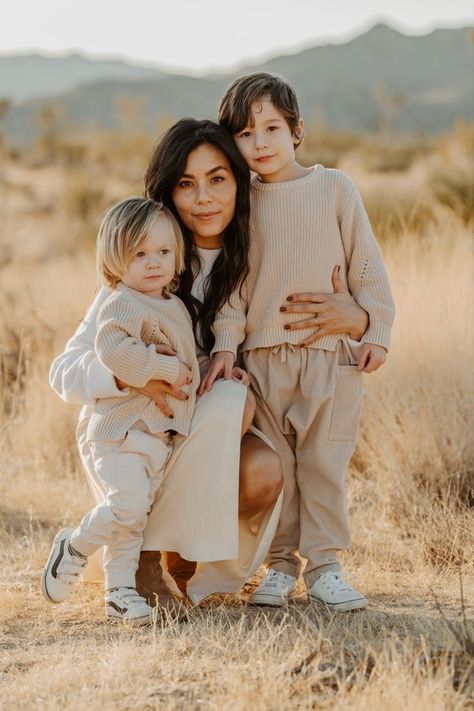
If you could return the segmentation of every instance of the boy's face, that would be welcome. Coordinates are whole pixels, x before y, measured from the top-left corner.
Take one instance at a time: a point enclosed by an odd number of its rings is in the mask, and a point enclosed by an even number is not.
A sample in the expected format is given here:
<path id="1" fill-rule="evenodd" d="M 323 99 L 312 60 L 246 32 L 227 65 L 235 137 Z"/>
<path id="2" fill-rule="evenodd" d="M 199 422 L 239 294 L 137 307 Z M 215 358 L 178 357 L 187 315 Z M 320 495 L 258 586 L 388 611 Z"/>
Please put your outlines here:
<path id="1" fill-rule="evenodd" d="M 147 236 L 136 249 L 129 262 L 126 271 L 122 276 L 121 281 L 127 286 L 150 296 L 160 297 L 164 288 L 171 282 L 175 274 L 175 240 L 173 227 L 168 219 L 162 215 L 155 220 Z"/>
<path id="2" fill-rule="evenodd" d="M 254 126 L 249 125 L 234 135 L 236 144 L 251 170 L 257 173 L 264 182 L 279 182 L 294 179 L 299 176 L 300 166 L 296 163 L 295 152 L 295 145 L 299 139 L 292 135 L 290 128 L 285 118 L 279 109 L 275 107 L 269 98 L 263 98 L 252 104 L 251 109 Z M 299 127 L 302 133 L 302 121 Z"/>

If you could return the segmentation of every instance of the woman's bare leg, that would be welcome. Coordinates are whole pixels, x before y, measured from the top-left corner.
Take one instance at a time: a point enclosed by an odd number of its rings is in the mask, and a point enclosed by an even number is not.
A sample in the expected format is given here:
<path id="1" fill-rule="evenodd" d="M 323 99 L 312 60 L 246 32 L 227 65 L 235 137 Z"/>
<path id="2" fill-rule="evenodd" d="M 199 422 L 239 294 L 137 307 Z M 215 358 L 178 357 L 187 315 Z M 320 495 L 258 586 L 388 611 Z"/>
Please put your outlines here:
<path id="1" fill-rule="evenodd" d="M 239 515 L 245 518 L 249 518 L 259 513 L 263 512 L 276 502 L 283 485 L 283 477 L 279 458 L 276 452 L 257 436 L 247 432 L 243 437 L 241 445 L 239 489 Z"/>

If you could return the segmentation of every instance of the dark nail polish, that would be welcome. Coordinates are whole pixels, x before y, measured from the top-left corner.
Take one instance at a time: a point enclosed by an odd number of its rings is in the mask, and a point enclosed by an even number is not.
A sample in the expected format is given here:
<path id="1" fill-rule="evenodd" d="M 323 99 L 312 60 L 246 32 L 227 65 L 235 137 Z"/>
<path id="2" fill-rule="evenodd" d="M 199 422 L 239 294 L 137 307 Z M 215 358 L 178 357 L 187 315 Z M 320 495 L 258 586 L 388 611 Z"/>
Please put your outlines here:
<path id="1" fill-rule="evenodd" d="M 290 330 L 290 325 L 286 324 L 285 326 L 284 324 L 284 329 L 286 330 Z"/>
<path id="2" fill-rule="evenodd" d="M 282 306 L 281 308 L 280 306 L 280 312 L 284 312 L 286 311 L 286 307 Z"/>
<path id="3" fill-rule="evenodd" d="M 174 419 L 174 414 L 170 414 L 169 417 L 170 419 Z"/>
<path id="4" fill-rule="evenodd" d="M 287 297 L 287 301 L 291 302 L 292 300 L 293 302 L 293 298 L 294 297 L 291 296 Z"/>

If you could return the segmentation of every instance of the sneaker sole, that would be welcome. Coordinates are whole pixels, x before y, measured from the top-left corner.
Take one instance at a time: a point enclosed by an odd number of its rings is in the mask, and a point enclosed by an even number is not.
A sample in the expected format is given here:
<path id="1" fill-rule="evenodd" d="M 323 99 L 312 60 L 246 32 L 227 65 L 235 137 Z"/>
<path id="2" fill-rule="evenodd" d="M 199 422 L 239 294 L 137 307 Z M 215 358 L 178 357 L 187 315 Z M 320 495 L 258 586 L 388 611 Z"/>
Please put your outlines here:
<path id="1" fill-rule="evenodd" d="M 47 562 L 43 569 L 41 577 L 41 591 L 44 598 L 49 602 L 56 604 L 63 602 L 63 600 L 56 600 L 51 597 L 48 591 L 47 584 L 47 575 L 49 571 L 54 565 L 53 560 L 56 560 L 60 550 L 59 540 L 64 534 L 72 529 L 65 528 L 60 530 L 55 537 Z"/>
<path id="2" fill-rule="evenodd" d="M 108 621 L 114 623 L 118 623 L 141 626 L 148 625 L 152 624 L 152 619 L 150 615 L 134 618 L 127 618 L 116 612 L 115 610 L 106 608 L 106 616 Z"/>
<path id="3" fill-rule="evenodd" d="M 329 603 L 320 598 L 314 596 L 309 593 L 309 599 L 313 602 L 322 606 L 323 606 L 333 612 L 343 612 L 364 609 L 368 607 L 368 600 L 364 598 L 337 603 Z"/>
<path id="4" fill-rule="evenodd" d="M 284 598 L 280 596 L 264 593 L 255 593 L 251 595 L 248 602 L 252 605 L 275 607 L 283 607 L 287 605 L 289 601 L 289 597 Z"/>

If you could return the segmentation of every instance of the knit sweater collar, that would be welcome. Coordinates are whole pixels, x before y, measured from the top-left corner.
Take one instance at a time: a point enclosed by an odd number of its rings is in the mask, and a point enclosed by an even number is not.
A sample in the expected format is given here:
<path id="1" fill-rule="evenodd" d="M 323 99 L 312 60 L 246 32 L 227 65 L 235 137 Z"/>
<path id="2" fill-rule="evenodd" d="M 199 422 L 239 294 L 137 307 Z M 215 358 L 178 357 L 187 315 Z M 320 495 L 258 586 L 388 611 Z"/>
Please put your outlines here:
<path id="1" fill-rule="evenodd" d="M 307 185 L 315 180 L 323 166 L 319 164 L 316 164 L 309 173 L 300 178 L 294 180 L 278 182 L 273 182 L 269 183 L 261 181 L 257 175 L 252 176 L 251 181 L 251 188 L 258 191 L 286 191 L 299 189 Z"/>
<path id="2" fill-rule="evenodd" d="M 178 301 L 177 297 L 170 293 L 170 298 L 158 299 L 152 296 L 150 296 L 130 287 L 126 286 L 123 282 L 119 282 L 116 287 L 116 291 L 123 293 L 128 298 L 133 298 L 148 307 L 155 307 L 159 303 L 163 308 L 177 306 Z"/>

